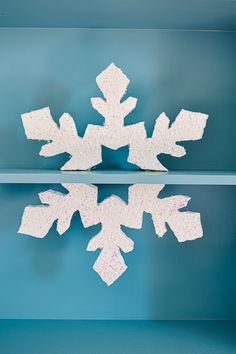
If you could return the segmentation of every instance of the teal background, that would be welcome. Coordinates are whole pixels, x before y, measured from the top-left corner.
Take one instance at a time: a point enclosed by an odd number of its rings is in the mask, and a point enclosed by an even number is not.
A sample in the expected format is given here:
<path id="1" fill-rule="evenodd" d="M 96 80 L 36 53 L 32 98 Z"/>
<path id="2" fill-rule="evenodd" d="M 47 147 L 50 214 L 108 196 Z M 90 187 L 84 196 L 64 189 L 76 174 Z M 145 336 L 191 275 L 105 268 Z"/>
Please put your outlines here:
<path id="1" fill-rule="evenodd" d="M 0 347 L 3 354 L 31 354 L 34 347 L 34 354 L 50 353 L 61 354 L 78 354 L 76 353 L 91 354 L 99 353 L 106 354 L 129 354 L 133 352 L 136 354 L 142 354 L 147 351 L 150 354 L 162 353 L 173 354 L 179 353 L 222 354 L 235 354 L 236 341 L 235 334 L 236 325 L 234 321 L 75 321 L 15 320 L 2 320 L 0 323 Z"/>
<path id="2" fill-rule="evenodd" d="M 46 0 L 20 0 L 1 0 L 0 7 L 0 27 L 40 27 L 93 28 L 152 28 L 217 30 L 236 30 L 236 5 L 235 0 L 137 0 L 121 0 L 117 1 L 105 0 L 88 0 L 84 1 L 76 0 L 54 0 L 50 1 Z"/>
<path id="3" fill-rule="evenodd" d="M 49 105 L 56 122 L 64 111 L 69 112 L 75 119 L 79 131 L 82 135 L 88 123 L 101 124 L 103 120 L 90 106 L 90 97 L 101 95 L 95 83 L 95 76 L 112 61 L 123 69 L 131 81 L 127 94 L 138 98 L 137 109 L 126 118 L 126 125 L 143 120 L 150 136 L 155 119 L 164 110 L 172 121 L 181 108 L 208 113 L 209 119 L 203 140 L 184 143 L 189 153 L 180 159 L 162 155 L 161 159 L 170 169 L 207 170 L 236 170 L 235 156 L 236 68 L 235 32 L 223 32 L 134 30 L 32 29 L 1 28 L 0 33 L 0 168 L 29 168 L 58 169 L 66 159 L 65 155 L 48 159 L 37 156 L 42 143 L 26 140 L 19 114 Z M 114 285 L 108 288 L 91 268 L 98 254 L 85 251 L 89 239 L 99 230 L 99 226 L 83 229 L 78 215 L 73 218 L 72 227 L 62 238 L 57 235 L 54 227 L 44 240 L 16 234 L 25 205 L 38 203 L 37 193 L 49 188 L 62 189 L 57 185 L 1 185 L 0 190 L 1 231 L 0 236 L 0 318 L 67 319 L 236 319 L 235 252 L 236 248 L 235 187 L 225 186 L 167 186 L 161 195 L 184 194 L 192 197 L 188 210 L 201 212 L 204 237 L 193 242 L 179 244 L 169 229 L 163 240 L 155 236 L 150 217 L 145 215 L 142 230 L 126 229 L 127 234 L 135 241 L 135 251 L 124 256 L 129 269 Z M 98 168 L 123 169 L 135 169 L 126 162 L 127 148 L 115 151 L 104 149 L 104 163 Z M 108 186 L 100 186 L 99 201 L 113 193 L 127 199 L 127 186 Z"/>

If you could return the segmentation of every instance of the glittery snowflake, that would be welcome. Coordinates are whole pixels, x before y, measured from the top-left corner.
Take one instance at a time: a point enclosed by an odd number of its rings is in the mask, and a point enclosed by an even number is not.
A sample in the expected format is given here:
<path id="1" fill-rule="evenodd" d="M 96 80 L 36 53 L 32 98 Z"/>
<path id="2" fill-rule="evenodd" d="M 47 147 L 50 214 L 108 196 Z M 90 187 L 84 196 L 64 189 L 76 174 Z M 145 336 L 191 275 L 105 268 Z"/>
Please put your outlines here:
<path id="1" fill-rule="evenodd" d="M 156 157 L 162 153 L 178 157 L 182 156 L 186 153 L 184 148 L 176 142 L 191 140 L 196 140 L 202 137 L 208 116 L 205 114 L 181 110 L 172 124 L 164 112 L 157 118 L 152 137 L 147 137 L 144 122 L 126 126 L 124 124 L 125 117 L 135 108 L 137 100 L 132 96 L 121 102 L 130 80 L 112 63 L 96 79 L 98 86 L 103 94 L 104 98 L 91 98 L 92 105 L 104 118 L 104 126 L 88 124 L 83 137 L 79 136 L 73 119 L 68 113 L 64 113 L 59 121 L 59 127 L 51 116 L 49 107 L 21 115 L 27 138 L 31 139 L 46 140 L 47 144 L 42 147 L 40 155 L 48 157 L 67 152 L 71 157 L 61 169 L 66 170 L 85 170 L 97 165 L 102 161 L 102 145 L 112 149 L 116 149 L 128 145 L 129 149 L 128 161 L 143 169 L 156 170 L 167 170 Z M 44 238 L 55 221 L 57 221 L 57 232 L 62 234 L 69 228 L 73 214 L 79 212 L 84 228 L 101 223 L 101 231 L 89 241 L 87 251 L 101 250 L 93 268 L 109 286 L 120 277 L 127 268 L 121 252 L 127 253 L 133 250 L 134 242 L 123 233 L 121 225 L 132 228 L 141 229 L 144 212 L 151 214 L 156 234 L 161 238 L 166 232 L 167 223 L 179 242 L 197 239 L 203 235 L 199 213 L 179 210 L 187 205 L 190 198 L 186 196 L 174 196 L 162 199 L 157 196 L 164 186 L 159 184 L 137 184 L 129 187 L 129 193 L 128 204 L 114 194 L 98 204 L 97 199 L 97 187 L 89 184 L 63 184 L 69 193 L 66 194 L 51 190 L 38 194 L 42 204 L 37 206 L 30 205 L 25 208 L 22 219 L 21 225 L 18 232 L 40 238 Z"/>
<path id="2" fill-rule="evenodd" d="M 63 187 L 67 189 L 68 193 L 64 194 L 53 190 L 46 191 L 39 194 L 39 198 L 44 205 L 40 205 L 36 206 L 30 205 L 25 208 L 22 219 L 21 225 L 18 232 L 40 238 L 45 237 L 54 222 L 57 220 L 57 231 L 61 236 L 70 226 L 72 217 L 75 212 L 79 211 L 84 228 L 101 223 L 101 231 L 89 241 L 87 251 L 102 249 L 93 267 L 107 285 L 111 285 L 127 268 L 120 251 L 126 253 L 132 251 L 134 247 L 134 243 L 131 239 L 127 237 L 121 229 L 121 224 L 130 228 L 141 229 L 143 216 L 144 212 L 151 214 L 156 234 L 161 238 L 167 231 L 166 224 L 168 224 L 179 242 L 197 239 L 203 235 L 199 213 L 179 210 L 186 206 L 190 198 L 186 196 L 173 196 L 161 199 L 157 197 L 159 193 L 164 187 L 164 185 L 158 184 L 137 184 L 129 187 L 128 200 L 128 204 L 117 196 L 113 195 L 107 198 L 100 203 L 97 203 L 97 186 L 86 184 L 63 184 Z"/>
<path id="3" fill-rule="evenodd" d="M 93 167 L 102 162 L 102 145 L 115 150 L 124 146 L 129 146 L 128 162 L 135 164 L 142 169 L 166 171 L 166 169 L 156 157 L 161 154 L 168 154 L 177 157 L 185 156 L 186 150 L 176 142 L 201 139 L 202 137 L 208 116 L 202 113 L 181 110 L 174 121 L 170 126 L 170 120 L 163 112 L 156 120 L 152 136 L 148 137 L 145 129 L 144 122 L 125 126 L 124 121 L 125 117 L 136 107 L 137 98 L 129 97 L 121 102 L 122 98 L 126 92 L 129 80 L 121 70 L 112 63 L 102 72 L 97 76 L 96 81 L 98 86 L 103 94 L 104 98 L 95 97 L 91 99 L 92 106 L 96 110 L 104 117 L 104 126 L 88 124 L 83 137 L 79 136 L 73 119 L 68 113 L 64 113 L 59 120 L 59 127 L 51 116 L 49 107 L 27 113 L 22 115 L 22 119 L 26 135 L 28 139 L 46 140 L 48 143 L 41 148 L 40 155 L 47 157 L 57 155 L 66 152 L 72 157 L 62 166 L 61 170 L 86 170 Z"/>

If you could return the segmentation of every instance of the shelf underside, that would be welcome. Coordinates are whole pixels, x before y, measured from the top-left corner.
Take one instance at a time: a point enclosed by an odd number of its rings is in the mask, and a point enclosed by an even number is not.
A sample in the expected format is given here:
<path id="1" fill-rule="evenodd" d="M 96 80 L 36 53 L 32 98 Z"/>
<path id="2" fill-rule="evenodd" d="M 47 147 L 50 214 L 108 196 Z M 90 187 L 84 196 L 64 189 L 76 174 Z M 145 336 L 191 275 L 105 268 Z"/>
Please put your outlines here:
<path id="1" fill-rule="evenodd" d="M 67 171 L 45 170 L 26 170 L 20 169 L 18 170 L 0 170 L 0 183 L 82 183 L 105 184 L 133 184 L 137 183 L 144 184 L 158 184 L 191 185 L 236 185 L 236 171 L 222 172 L 224 171 L 179 171 L 159 172 L 137 171 L 114 171 L 110 170 L 104 171 Z"/>
<path id="2" fill-rule="evenodd" d="M 21 0 L 20 2 L 16 0 L 9 0 L 4 2 L 0 7 L 0 27 L 64 27 L 97 28 L 116 28 L 167 29 L 179 29 L 222 30 L 235 30 L 236 2 L 233 0 L 206 0 L 202 1 L 186 0 L 177 1 L 169 0 L 131 0 L 112 2 L 108 0 L 93 1 L 93 0 L 82 1 L 74 0 L 59 0 L 55 5 L 54 1 L 43 0 L 39 1 L 33 0 Z"/>
<path id="3" fill-rule="evenodd" d="M 2 320 L 0 323 L 0 352 L 6 354 L 33 354 L 49 353 L 52 354 L 75 354 L 80 353 L 87 354 L 131 354 L 129 353 L 141 354 L 145 353 L 152 354 L 157 353 L 174 354 L 179 353 L 230 354 L 236 352 L 236 325 L 235 321 L 87 321 L 17 320 Z"/>

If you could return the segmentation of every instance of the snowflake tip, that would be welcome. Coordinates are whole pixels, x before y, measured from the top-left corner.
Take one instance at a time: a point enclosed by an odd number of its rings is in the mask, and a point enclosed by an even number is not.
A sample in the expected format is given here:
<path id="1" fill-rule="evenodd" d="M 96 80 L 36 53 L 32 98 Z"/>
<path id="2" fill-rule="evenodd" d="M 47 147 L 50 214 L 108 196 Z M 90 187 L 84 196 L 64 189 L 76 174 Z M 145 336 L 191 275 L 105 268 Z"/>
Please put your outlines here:
<path id="1" fill-rule="evenodd" d="M 123 73 L 121 69 L 117 67 L 114 63 L 111 63 L 108 67 L 97 76 L 96 81 L 98 86 L 102 92 L 107 101 L 115 101 L 119 102 L 123 96 L 126 92 L 127 87 L 130 81 L 127 76 Z"/>

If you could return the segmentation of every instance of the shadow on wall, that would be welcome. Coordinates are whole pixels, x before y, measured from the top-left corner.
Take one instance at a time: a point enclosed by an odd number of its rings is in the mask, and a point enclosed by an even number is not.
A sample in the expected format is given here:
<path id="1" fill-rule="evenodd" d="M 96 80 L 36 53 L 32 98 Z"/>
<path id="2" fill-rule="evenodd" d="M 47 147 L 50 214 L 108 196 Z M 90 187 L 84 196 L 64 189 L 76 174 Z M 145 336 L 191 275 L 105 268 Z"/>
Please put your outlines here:
<path id="1" fill-rule="evenodd" d="M 166 186 L 164 190 L 165 195 L 182 194 L 192 196 L 188 206 L 188 210 L 200 212 L 204 236 L 197 240 L 178 243 L 172 231 L 168 228 L 168 232 L 163 238 L 150 241 L 149 247 L 150 261 L 150 269 L 149 281 L 153 284 L 150 305 L 150 316 L 154 319 L 225 319 L 234 320 L 236 316 L 235 296 L 236 292 L 236 280 L 234 274 L 236 267 L 236 260 L 235 256 L 236 246 L 235 230 L 236 226 L 235 212 L 236 188 L 232 186 Z M 145 219 L 143 229 L 145 230 L 145 225 L 151 221 Z"/>

